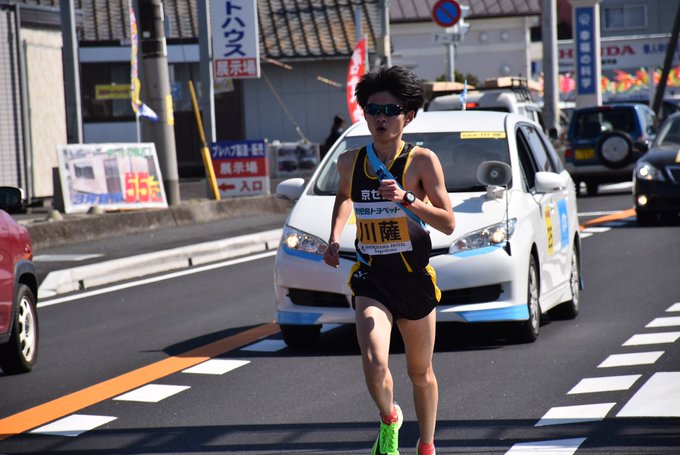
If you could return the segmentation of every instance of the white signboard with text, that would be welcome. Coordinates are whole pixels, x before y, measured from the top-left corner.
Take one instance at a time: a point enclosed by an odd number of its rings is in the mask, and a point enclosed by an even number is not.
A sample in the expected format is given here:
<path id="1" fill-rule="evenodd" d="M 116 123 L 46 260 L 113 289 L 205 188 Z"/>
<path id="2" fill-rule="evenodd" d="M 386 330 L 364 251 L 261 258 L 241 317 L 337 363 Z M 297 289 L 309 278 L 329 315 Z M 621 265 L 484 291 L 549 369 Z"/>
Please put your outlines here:
<path id="1" fill-rule="evenodd" d="M 59 172 L 64 204 L 65 213 L 82 213 L 87 211 L 93 206 L 98 206 L 106 210 L 121 210 L 151 208 L 164 208 L 168 206 L 162 182 L 162 178 L 154 143 L 107 143 L 103 144 L 71 144 L 58 146 Z"/>
<path id="2" fill-rule="evenodd" d="M 256 0 L 211 0 L 210 5 L 213 59 L 214 63 L 214 77 L 217 82 L 224 79 L 245 78 L 260 78 L 260 58 Z"/>

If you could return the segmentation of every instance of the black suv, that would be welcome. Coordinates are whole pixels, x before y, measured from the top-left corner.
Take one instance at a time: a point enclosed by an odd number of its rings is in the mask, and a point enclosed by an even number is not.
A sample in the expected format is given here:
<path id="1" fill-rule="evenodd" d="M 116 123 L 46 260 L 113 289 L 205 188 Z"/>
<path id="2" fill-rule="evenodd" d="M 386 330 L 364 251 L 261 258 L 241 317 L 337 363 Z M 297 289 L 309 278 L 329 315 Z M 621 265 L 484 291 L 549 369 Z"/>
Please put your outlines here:
<path id="1" fill-rule="evenodd" d="M 599 184 L 626 181 L 631 181 L 635 161 L 647 151 L 656 133 L 656 119 L 653 111 L 646 105 L 631 103 L 588 107 L 574 110 L 570 122 L 567 134 L 568 145 L 565 154 L 565 166 L 570 173 L 578 188 L 581 182 L 585 183 L 588 195 L 597 194 Z"/>

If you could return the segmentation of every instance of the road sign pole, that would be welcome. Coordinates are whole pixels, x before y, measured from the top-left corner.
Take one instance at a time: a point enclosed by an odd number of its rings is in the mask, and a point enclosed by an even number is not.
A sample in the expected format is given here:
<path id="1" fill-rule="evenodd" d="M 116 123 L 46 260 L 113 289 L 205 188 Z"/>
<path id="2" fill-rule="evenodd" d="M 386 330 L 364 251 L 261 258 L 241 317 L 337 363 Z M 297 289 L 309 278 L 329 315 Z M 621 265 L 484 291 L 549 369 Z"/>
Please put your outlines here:
<path id="1" fill-rule="evenodd" d="M 455 82 L 455 46 L 453 42 L 447 43 L 447 81 L 451 82 Z"/>

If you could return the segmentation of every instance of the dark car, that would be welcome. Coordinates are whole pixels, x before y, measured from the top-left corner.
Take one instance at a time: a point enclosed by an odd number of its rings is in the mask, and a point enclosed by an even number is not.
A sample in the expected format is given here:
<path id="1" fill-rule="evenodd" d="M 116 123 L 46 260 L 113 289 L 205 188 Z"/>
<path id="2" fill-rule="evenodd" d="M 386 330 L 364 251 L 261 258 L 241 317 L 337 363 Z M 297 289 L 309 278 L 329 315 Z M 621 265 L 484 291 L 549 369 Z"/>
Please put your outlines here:
<path id="1" fill-rule="evenodd" d="M 37 281 L 35 269 L 32 260 L 33 253 L 31 240 L 27 229 L 15 221 L 8 212 L 20 210 L 22 203 L 22 194 L 19 189 L 10 187 L 0 187 L 0 367 L 5 374 L 12 374 L 29 372 L 37 361 L 39 332 L 37 309 Z"/>
<path id="2" fill-rule="evenodd" d="M 649 151 L 636 163 L 636 167 L 633 177 L 634 187 L 633 191 L 638 223 L 642 225 L 651 225 L 656 223 L 658 216 L 677 216 L 680 211 L 680 113 L 670 115 L 659 128 L 659 132 Z"/>
<path id="3" fill-rule="evenodd" d="M 584 182 L 588 195 L 597 195 L 599 184 L 630 181 L 636 160 L 646 153 L 656 133 L 656 120 L 653 111 L 646 105 L 631 103 L 588 107 L 574 110 L 570 122 L 567 135 L 568 144 L 565 153 L 565 166 L 578 186 Z"/>

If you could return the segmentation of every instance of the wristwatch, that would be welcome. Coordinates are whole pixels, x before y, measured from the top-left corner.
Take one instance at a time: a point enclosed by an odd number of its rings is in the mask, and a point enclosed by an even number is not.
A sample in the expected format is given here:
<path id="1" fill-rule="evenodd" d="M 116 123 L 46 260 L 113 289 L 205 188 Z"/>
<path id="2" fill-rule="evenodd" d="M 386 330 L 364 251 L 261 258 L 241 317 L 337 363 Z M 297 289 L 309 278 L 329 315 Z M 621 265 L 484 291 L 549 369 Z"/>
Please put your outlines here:
<path id="1" fill-rule="evenodd" d="M 416 197 L 414 193 L 409 191 L 406 191 L 404 195 L 402 201 L 402 205 L 406 207 L 411 205 L 412 204 L 416 201 Z"/>

